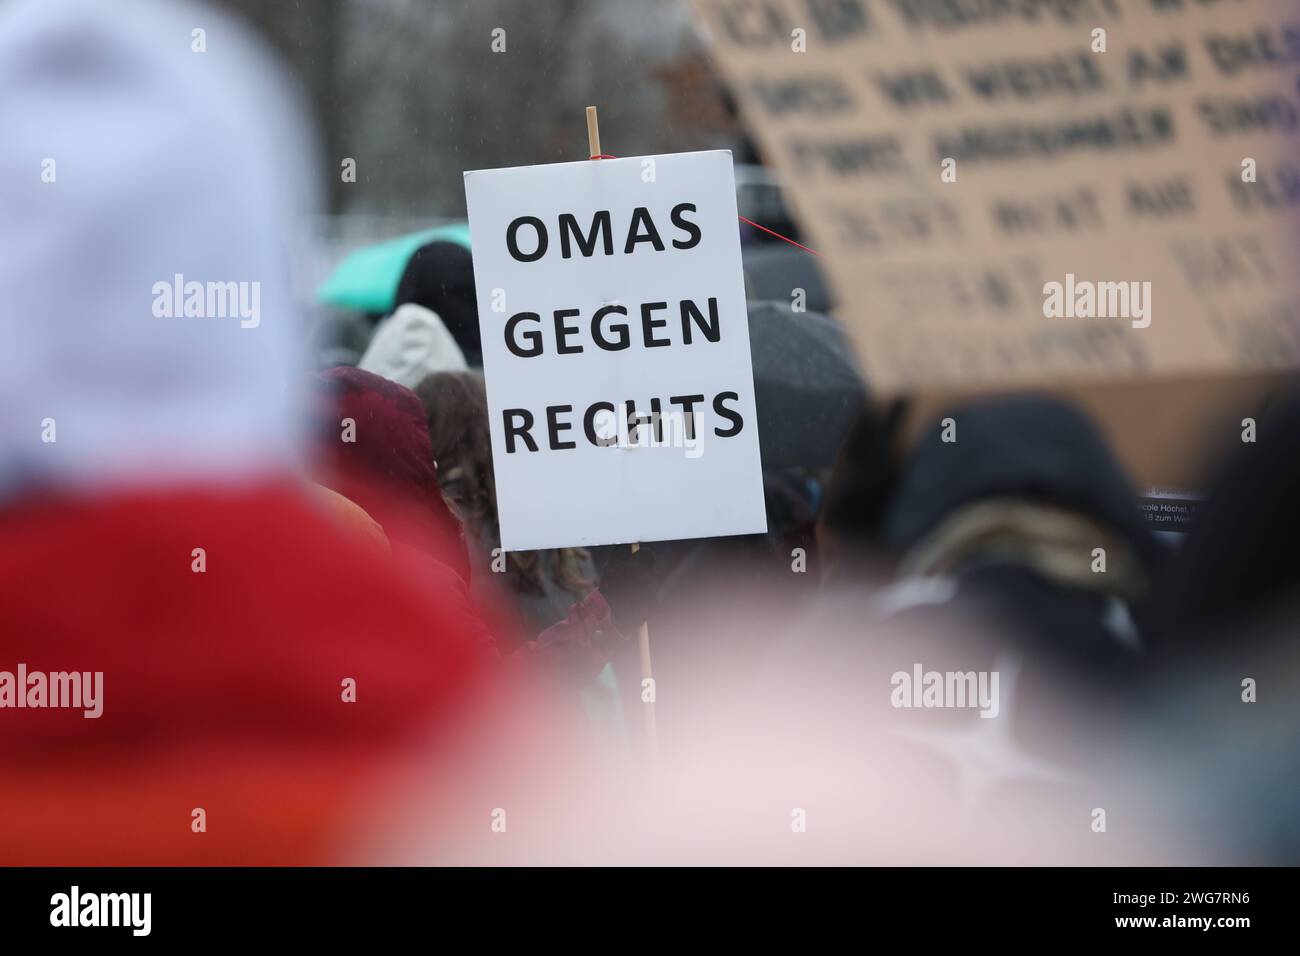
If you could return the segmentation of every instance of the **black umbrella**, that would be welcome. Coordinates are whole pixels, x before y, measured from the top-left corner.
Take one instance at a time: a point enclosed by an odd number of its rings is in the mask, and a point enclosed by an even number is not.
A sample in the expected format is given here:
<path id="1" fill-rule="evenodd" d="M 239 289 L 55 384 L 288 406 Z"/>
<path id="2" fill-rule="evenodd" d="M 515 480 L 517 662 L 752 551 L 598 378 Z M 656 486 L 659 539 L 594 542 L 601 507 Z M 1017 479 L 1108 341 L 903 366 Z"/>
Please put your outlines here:
<path id="1" fill-rule="evenodd" d="M 803 467 L 814 471 L 832 466 L 839 445 L 866 402 L 866 390 L 848 339 L 839 324 L 826 316 L 812 312 L 794 312 L 785 302 L 751 302 L 747 306 L 762 462 L 765 469 Z"/>
<path id="2" fill-rule="evenodd" d="M 755 301 L 783 301 L 792 304 L 796 288 L 804 290 L 804 306 L 809 312 L 828 313 L 831 309 L 831 300 L 828 286 L 814 256 L 803 250 L 786 243 L 774 242 L 742 247 L 742 264 L 745 277 L 748 298 Z"/>

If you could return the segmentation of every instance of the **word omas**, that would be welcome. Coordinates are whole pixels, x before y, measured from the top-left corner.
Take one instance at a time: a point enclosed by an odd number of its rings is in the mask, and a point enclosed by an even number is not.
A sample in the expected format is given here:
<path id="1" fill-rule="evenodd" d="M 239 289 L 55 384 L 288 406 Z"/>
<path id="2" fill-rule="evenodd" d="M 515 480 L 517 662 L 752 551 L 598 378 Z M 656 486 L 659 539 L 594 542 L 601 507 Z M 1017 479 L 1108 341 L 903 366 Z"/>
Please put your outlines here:
<path id="1" fill-rule="evenodd" d="M 151 291 L 153 295 L 152 314 L 157 318 L 239 318 L 241 328 L 257 328 L 260 324 L 261 285 L 259 281 L 202 282 L 185 280 L 183 274 L 175 274 L 172 282 L 160 281 L 153 284 Z"/>
<path id="2" fill-rule="evenodd" d="M 610 210 L 599 210 L 593 216 L 587 233 L 581 232 L 576 216 L 565 212 L 558 216 L 559 238 L 562 258 L 572 258 L 574 243 L 584 258 L 593 257 L 599 240 L 604 255 L 614 255 L 613 235 Z M 520 262 L 533 262 L 542 258 L 548 250 L 550 240 L 546 224 L 538 217 L 524 215 L 511 220 L 506 232 L 507 249 L 512 257 Z M 630 218 L 622 250 L 624 254 L 632 254 L 640 243 L 647 243 L 657 251 L 663 252 L 666 247 L 647 207 L 635 207 Z M 685 239 L 671 239 L 672 247 L 681 250 L 693 249 L 700 242 L 702 235 L 699 226 L 685 217 L 686 212 L 697 212 L 695 203 L 679 203 L 670 210 L 670 220 L 673 226 L 686 235 Z M 531 228 L 533 250 L 527 254 L 520 247 L 520 231 L 526 226 Z"/>
<path id="3" fill-rule="evenodd" d="M 8 671 L 0 671 L 0 708 L 28 708 L 83 709 L 83 718 L 97 720 L 103 713 L 103 672 L 52 672 L 28 671 L 25 663 L 18 663 L 16 675 Z"/>
<path id="4" fill-rule="evenodd" d="M 148 936 L 151 931 L 151 893 L 81 893 L 77 885 L 73 885 L 68 893 L 56 893 L 51 898 L 50 924 L 55 927 L 131 927 L 134 936 Z"/>
<path id="5" fill-rule="evenodd" d="M 1076 281 L 1074 273 L 1067 273 L 1065 283 L 1049 282 L 1043 285 L 1044 304 L 1043 315 L 1048 318 L 1129 318 L 1133 328 L 1147 328 L 1151 322 L 1152 295 L 1150 281 L 1095 282 L 1084 280 Z"/>

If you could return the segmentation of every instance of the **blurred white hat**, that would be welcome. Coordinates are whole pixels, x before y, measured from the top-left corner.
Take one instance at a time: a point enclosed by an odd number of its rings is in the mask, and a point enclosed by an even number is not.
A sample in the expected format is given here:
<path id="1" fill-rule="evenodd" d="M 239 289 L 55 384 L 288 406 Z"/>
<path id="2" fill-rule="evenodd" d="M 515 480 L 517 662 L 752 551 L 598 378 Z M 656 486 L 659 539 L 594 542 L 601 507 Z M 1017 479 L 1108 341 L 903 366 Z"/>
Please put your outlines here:
<path id="1" fill-rule="evenodd" d="M 289 383 L 296 378 L 301 327 L 289 278 L 289 239 L 314 199 L 313 151 L 305 114 L 278 67 L 243 27 L 224 14 L 177 0 L 17 0 L 0 6 L 0 367 L 0 495 L 36 487 L 95 491 L 143 483 L 240 480 L 294 465 L 302 446 Z"/>
<path id="2" fill-rule="evenodd" d="M 420 305 L 408 303 L 401 306 L 378 327 L 358 367 L 413 389 L 424 377 L 435 372 L 468 370 L 468 365 L 462 351 L 438 314 Z"/>

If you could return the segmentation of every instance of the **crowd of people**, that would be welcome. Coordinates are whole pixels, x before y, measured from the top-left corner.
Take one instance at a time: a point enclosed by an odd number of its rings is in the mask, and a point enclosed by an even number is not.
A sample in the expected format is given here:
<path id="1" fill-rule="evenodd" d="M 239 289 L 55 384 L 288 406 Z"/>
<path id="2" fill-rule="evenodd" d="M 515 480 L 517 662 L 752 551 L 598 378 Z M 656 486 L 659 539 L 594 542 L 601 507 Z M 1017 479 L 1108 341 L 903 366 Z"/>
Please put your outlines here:
<path id="1" fill-rule="evenodd" d="M 129 21 L 104 4 L 25 2 L 0 13 L 0 321 L 8 347 L 0 357 L 0 665 L 104 673 L 101 717 L 34 707 L 0 712 L 0 860 L 9 863 L 225 863 L 808 859 L 753 834 L 789 835 L 792 807 L 818 806 L 841 822 L 812 840 L 816 861 L 1102 860 L 1295 862 L 1300 841 L 1288 801 L 1295 783 L 1294 535 L 1298 405 L 1281 398 L 1261 416 L 1256 444 L 1207 435 L 1220 465 L 1197 523 L 1177 546 L 1154 535 L 1104 434 L 1075 406 L 1049 394 L 973 399 L 909 430 L 910 402 L 865 395 L 829 459 L 767 469 L 767 535 L 502 553 L 470 253 L 438 242 L 415 254 L 358 367 L 311 368 L 283 250 L 310 201 L 311 137 L 275 66 L 232 25 L 211 17 L 207 59 L 189 54 L 187 19 L 162 4 Z M 914 669 L 1002 674 L 998 720 L 962 713 L 906 714 L 890 702 L 890 675 Z M 262 320 L 255 329 L 223 317 L 153 317 L 148 290 L 173 274 L 244 277 L 261 283 Z M 1093 809 L 1110 805 L 1113 829 L 1144 838 L 1098 850 Z M 528 822 L 510 851 L 495 839 L 498 808 Z M 986 724 L 1000 724 L 999 751 L 971 770 Z M 654 692 L 649 697 L 637 633 L 651 634 Z M 978 835 L 967 825 L 992 802 L 1001 809 Z M 1242 704 L 1244 678 L 1260 682 L 1254 712 Z M 43 156 L 57 159 L 57 181 L 42 181 Z M 703 830 L 689 807 L 711 808 Z"/>

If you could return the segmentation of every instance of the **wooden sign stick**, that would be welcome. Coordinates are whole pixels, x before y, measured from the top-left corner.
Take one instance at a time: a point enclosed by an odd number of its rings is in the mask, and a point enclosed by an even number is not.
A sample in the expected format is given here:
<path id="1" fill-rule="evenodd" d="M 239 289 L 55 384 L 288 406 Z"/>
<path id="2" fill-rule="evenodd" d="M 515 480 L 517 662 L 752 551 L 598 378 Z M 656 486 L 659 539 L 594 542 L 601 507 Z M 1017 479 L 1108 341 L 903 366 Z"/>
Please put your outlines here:
<path id="1" fill-rule="evenodd" d="M 648 622 L 642 622 L 639 627 L 638 636 L 638 644 L 642 685 L 647 680 L 653 680 L 648 626 Z M 643 701 L 643 722 L 647 751 L 652 759 L 657 753 L 657 732 L 655 716 L 655 704 L 653 700 Z M 589 157 L 594 160 L 602 156 L 599 134 L 597 110 L 596 106 L 587 106 L 586 115 L 589 149 Z M 640 549 L 639 543 L 632 543 L 631 549 L 634 554 Z"/>
<path id="2" fill-rule="evenodd" d="M 650 687 L 654 687 L 653 680 L 648 622 L 641 622 L 638 632 L 638 645 L 642 686 L 640 692 L 644 695 L 645 681 L 650 679 Z M 654 697 L 648 701 L 642 699 L 643 723 L 648 755 L 653 759 L 657 754 L 657 733 Z M 640 543 L 632 543 L 631 547 L 633 554 L 640 550 Z"/>
<path id="3" fill-rule="evenodd" d="M 589 158 L 596 159 L 601 156 L 600 142 L 598 126 L 597 108 L 593 106 L 587 106 L 586 111 L 587 128 L 589 143 Z"/>

